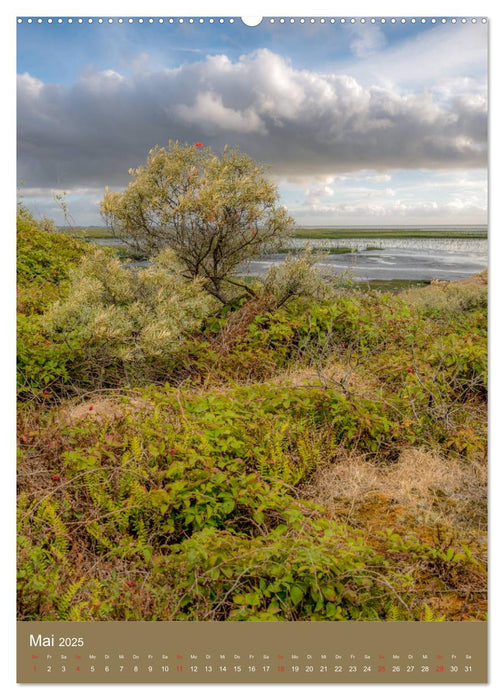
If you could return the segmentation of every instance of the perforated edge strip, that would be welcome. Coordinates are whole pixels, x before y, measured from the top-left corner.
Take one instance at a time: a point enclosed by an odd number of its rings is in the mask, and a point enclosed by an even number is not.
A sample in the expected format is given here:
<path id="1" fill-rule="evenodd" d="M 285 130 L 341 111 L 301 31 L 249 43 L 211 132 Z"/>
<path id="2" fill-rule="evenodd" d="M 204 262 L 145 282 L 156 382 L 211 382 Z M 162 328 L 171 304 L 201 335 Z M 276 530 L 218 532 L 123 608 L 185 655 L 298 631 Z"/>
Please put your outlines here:
<path id="1" fill-rule="evenodd" d="M 263 17 L 261 22 L 257 26 L 263 26 L 270 24 L 290 25 L 295 24 L 367 24 L 466 24 L 487 23 L 488 18 L 484 17 Z M 212 17 L 54 17 L 17 17 L 17 23 L 38 24 L 114 24 L 166 24 L 170 25 L 179 24 L 229 24 L 240 23 L 244 26 L 249 26 L 239 17 L 216 18 Z"/>

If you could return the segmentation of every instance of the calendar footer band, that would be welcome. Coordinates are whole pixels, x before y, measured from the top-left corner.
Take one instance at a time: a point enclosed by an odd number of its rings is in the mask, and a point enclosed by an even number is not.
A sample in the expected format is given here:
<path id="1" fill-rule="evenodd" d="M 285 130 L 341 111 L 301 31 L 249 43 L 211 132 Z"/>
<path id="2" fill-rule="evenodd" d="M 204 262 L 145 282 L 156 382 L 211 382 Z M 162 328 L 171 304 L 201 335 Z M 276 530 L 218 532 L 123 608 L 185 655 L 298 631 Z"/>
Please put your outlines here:
<path id="1" fill-rule="evenodd" d="M 17 682 L 22 683 L 147 683 L 335 683 L 340 682 L 487 683 L 487 623 L 477 621 L 457 622 L 205 622 L 35 622 L 17 622 Z"/>

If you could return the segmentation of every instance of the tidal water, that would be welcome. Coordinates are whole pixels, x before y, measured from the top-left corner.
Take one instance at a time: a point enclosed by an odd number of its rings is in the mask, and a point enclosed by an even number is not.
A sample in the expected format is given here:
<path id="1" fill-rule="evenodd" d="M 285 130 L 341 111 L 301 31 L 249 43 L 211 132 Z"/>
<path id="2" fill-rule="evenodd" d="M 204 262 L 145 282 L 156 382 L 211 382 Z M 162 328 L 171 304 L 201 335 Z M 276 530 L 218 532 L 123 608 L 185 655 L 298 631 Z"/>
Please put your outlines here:
<path id="1" fill-rule="evenodd" d="M 350 273 L 355 281 L 404 279 L 417 280 L 457 280 L 480 272 L 488 266 L 488 239 L 412 238 L 399 238 L 298 239 L 292 239 L 288 245 L 293 248 L 302 248 L 307 245 L 314 249 L 327 249 L 339 247 L 352 248 L 354 253 L 329 254 L 316 266 L 331 274 Z M 274 253 L 250 260 L 239 268 L 238 273 L 243 276 L 263 276 L 271 266 L 280 264 L 286 258 L 286 254 Z M 104 238 L 92 240 L 96 243 L 113 247 L 125 244 L 117 239 Z M 133 266 L 143 266 L 149 263 L 134 263 Z"/>
<path id="2" fill-rule="evenodd" d="M 350 273 L 355 281 L 404 279 L 417 280 L 457 280 L 480 272 L 488 266 L 488 243 L 487 239 L 399 238 L 389 239 L 372 238 L 351 238 L 347 239 L 295 239 L 288 245 L 301 248 L 308 244 L 315 250 L 319 248 L 352 247 L 355 252 L 328 255 L 316 266 L 331 274 Z M 240 274 L 254 276 L 263 275 L 270 267 L 283 261 L 286 256 L 282 254 L 271 254 L 261 258 L 250 260 L 240 268 Z"/>

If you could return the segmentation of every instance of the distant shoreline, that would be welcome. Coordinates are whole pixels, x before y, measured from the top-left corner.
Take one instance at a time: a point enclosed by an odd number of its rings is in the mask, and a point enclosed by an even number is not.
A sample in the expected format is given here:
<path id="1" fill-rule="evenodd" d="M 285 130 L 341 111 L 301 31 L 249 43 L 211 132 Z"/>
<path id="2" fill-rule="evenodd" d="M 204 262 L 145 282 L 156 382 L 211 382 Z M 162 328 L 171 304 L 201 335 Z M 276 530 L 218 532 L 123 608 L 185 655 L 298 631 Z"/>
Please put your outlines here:
<path id="1" fill-rule="evenodd" d="M 308 228 L 297 227 L 292 234 L 292 238 L 311 239 L 323 239 L 374 238 L 386 238 L 467 239 L 488 239 L 488 234 L 485 227 L 470 227 L 466 230 L 460 227 L 446 228 L 431 228 L 427 229 L 417 228 L 379 228 L 373 229 L 366 227 L 339 228 L 333 227 Z M 66 227 L 59 227 L 60 231 L 71 235 L 76 233 L 88 239 L 103 238 L 116 238 L 107 228 L 94 226 L 88 227 L 78 226 L 73 229 Z"/>
<path id="2" fill-rule="evenodd" d="M 478 229 L 475 227 L 467 231 L 455 227 L 452 229 L 434 229 L 424 230 L 419 228 L 403 229 L 378 228 L 374 229 L 365 228 L 361 229 L 355 228 L 297 228 L 293 234 L 293 238 L 323 239 L 374 238 L 434 238 L 457 239 L 486 239 L 488 235 L 485 228 Z"/>

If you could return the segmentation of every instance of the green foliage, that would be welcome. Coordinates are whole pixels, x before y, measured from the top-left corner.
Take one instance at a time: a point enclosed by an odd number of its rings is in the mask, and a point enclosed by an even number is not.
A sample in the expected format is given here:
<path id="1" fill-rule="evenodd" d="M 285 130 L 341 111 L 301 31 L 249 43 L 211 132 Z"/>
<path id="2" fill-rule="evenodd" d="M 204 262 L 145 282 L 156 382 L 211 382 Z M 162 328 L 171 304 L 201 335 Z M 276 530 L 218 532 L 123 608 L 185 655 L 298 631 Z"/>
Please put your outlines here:
<path id="1" fill-rule="evenodd" d="M 373 452 L 392 449 L 399 436 L 408 442 L 465 453 L 481 453 L 485 448 L 485 431 L 476 406 L 487 398 L 486 308 L 480 306 L 440 319 L 418 314 L 411 302 L 411 291 L 405 299 L 373 292 L 357 294 L 345 292 L 330 300 L 316 301 L 301 297 L 274 311 L 249 302 L 208 328 L 200 342 L 191 346 L 192 353 L 187 355 L 187 371 L 223 381 L 263 381 L 283 370 L 305 366 L 312 368 L 315 385 L 339 392 L 339 419 L 342 423 L 337 440 L 360 437 L 359 444 Z M 354 378 L 363 376 L 374 378 L 374 391 L 356 391 L 353 387 Z M 337 381 L 326 370 L 334 362 L 343 368 Z M 444 288 L 437 288 L 436 294 L 444 296 Z"/>
<path id="2" fill-rule="evenodd" d="M 390 529 L 378 533 L 386 550 L 387 555 L 392 559 L 396 557 L 404 557 L 413 563 L 417 562 L 423 571 L 424 575 L 428 576 L 431 582 L 439 587 L 456 589 L 467 577 L 469 570 L 477 577 L 485 578 L 486 566 L 474 556 L 466 544 L 454 544 L 451 540 L 447 542 L 440 540 L 435 543 L 422 541 L 414 535 L 402 536 Z M 427 621 L 438 619 L 428 605 L 424 604 L 425 610 L 422 619 Z"/>
<path id="3" fill-rule="evenodd" d="M 51 223 L 47 221 L 37 222 L 26 210 L 22 209 L 18 211 L 17 224 L 17 279 L 18 289 L 21 296 L 19 300 L 20 310 L 24 313 L 38 313 L 52 301 L 57 295 L 58 285 L 67 279 L 69 270 L 80 258 L 85 248 L 85 244 L 60 233 L 56 233 Z"/>
<path id="4" fill-rule="evenodd" d="M 23 206 L 18 208 L 17 227 L 17 352 L 18 370 L 17 379 L 18 389 L 21 393 L 31 395 L 49 387 L 56 381 L 68 380 L 67 363 L 69 356 L 68 347 L 62 347 L 52 342 L 44 331 L 42 320 L 42 315 L 65 291 L 71 269 L 76 265 L 87 249 L 86 245 L 67 236 L 56 232 L 51 222 L 45 220 L 37 222 Z"/>
<path id="5" fill-rule="evenodd" d="M 67 449 L 59 466 L 64 499 L 58 510 L 53 497 L 29 504 L 21 512 L 21 530 L 38 541 L 26 563 L 27 535 L 22 538 L 20 580 L 23 597 L 34 578 L 47 582 L 50 595 L 45 601 L 31 594 L 24 599 L 25 616 L 35 618 L 43 608 L 48 619 L 122 619 L 124 601 L 115 587 L 87 575 L 65 588 L 55 587 L 56 576 L 67 582 L 72 571 L 66 522 L 71 523 L 73 545 L 80 559 L 87 560 L 92 554 L 112 563 L 120 560 L 134 581 L 145 568 L 149 571 L 145 584 L 154 619 L 377 619 L 384 615 L 383 581 L 393 598 L 410 588 L 409 578 L 388 570 L 386 560 L 349 528 L 325 521 L 315 505 L 294 498 L 287 484 L 268 473 L 266 480 L 246 466 L 254 464 L 253 442 L 242 424 L 236 432 L 230 430 L 240 412 L 237 405 L 227 412 L 219 402 L 202 416 L 202 403 L 186 404 L 183 409 L 187 423 L 182 433 L 171 428 L 175 403 L 171 391 L 164 397 L 159 393 L 157 421 L 149 414 L 127 422 L 121 429 L 122 441 L 115 436 L 105 442 L 104 428 L 95 422 L 66 432 Z M 101 589 L 99 610 L 89 601 L 74 599 L 81 589 L 94 590 Z M 411 615 L 406 603 L 402 607 L 403 620 Z M 215 421 L 220 418 L 223 430 L 216 430 Z M 191 425 L 190 414 L 201 417 Z M 103 442 L 109 449 L 96 449 Z M 205 428 L 199 434 L 195 424 Z"/>
<path id="6" fill-rule="evenodd" d="M 337 526 L 321 519 L 308 522 L 295 511 L 285 513 L 284 522 L 263 536 L 250 540 L 232 533 L 206 529 L 172 549 L 172 555 L 159 561 L 154 581 L 166 579 L 174 581 L 171 597 L 175 604 L 169 615 L 170 619 L 181 620 L 206 619 L 221 620 L 307 620 L 380 619 L 395 593 L 402 604 L 398 616 L 407 620 L 411 613 L 397 591 L 408 590 L 410 582 L 407 576 L 397 576 L 389 570 L 385 559 L 343 526 Z M 383 598 L 383 582 L 390 587 L 390 598 Z"/>
<path id="7" fill-rule="evenodd" d="M 17 363 L 18 367 L 17 376 L 18 389 L 21 395 L 25 392 L 32 393 L 37 390 L 41 391 L 49 388 L 56 382 L 66 381 L 69 377 L 67 369 L 67 362 L 71 356 L 67 348 L 55 344 L 48 339 L 43 329 L 40 316 L 34 315 L 26 315 L 19 313 L 17 317 Z"/>
<path id="8" fill-rule="evenodd" d="M 313 473 L 322 460 L 322 454 L 325 450 L 325 457 L 335 452 L 335 446 L 333 436 L 321 435 L 310 429 L 305 425 L 287 420 L 281 421 L 273 420 L 270 428 L 261 427 L 261 437 L 253 451 L 259 473 L 266 479 L 278 479 L 286 483 L 296 485 Z"/>

